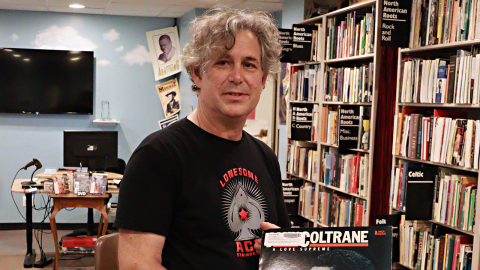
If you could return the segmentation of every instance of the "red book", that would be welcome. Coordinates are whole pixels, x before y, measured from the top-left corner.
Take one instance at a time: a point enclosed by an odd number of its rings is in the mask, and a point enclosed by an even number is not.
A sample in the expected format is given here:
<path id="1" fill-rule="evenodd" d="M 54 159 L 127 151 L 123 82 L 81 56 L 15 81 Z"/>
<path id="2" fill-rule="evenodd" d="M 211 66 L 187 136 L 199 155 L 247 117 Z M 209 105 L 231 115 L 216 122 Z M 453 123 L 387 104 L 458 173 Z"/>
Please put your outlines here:
<path id="1" fill-rule="evenodd" d="M 454 251 L 453 258 L 452 269 L 456 269 L 456 267 L 458 259 L 457 257 L 460 251 L 460 245 L 463 244 L 471 244 L 473 243 L 473 239 L 472 236 L 466 235 L 456 235 L 455 238 Z"/>
<path id="2" fill-rule="evenodd" d="M 445 246 L 445 236 L 441 236 L 440 239 L 439 251 L 437 269 L 443 269 L 444 264 Z"/>
<path id="3" fill-rule="evenodd" d="M 84 236 L 82 237 L 62 237 L 62 247 L 70 248 L 81 247 L 95 247 L 96 242 L 98 237 L 94 236 Z"/>

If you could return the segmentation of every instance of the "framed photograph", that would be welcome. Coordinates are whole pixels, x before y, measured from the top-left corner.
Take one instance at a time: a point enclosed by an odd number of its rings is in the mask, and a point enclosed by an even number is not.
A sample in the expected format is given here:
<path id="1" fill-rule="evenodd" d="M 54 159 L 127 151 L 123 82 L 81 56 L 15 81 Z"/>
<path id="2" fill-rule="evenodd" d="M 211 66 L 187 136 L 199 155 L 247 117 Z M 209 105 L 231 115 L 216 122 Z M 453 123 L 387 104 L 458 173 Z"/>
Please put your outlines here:
<path id="1" fill-rule="evenodd" d="M 173 75 L 181 71 L 180 56 L 180 46 L 177 27 L 171 27 L 162 29 L 146 32 L 147 39 L 154 71 L 155 80 L 159 80 L 166 77 Z"/>
<path id="2" fill-rule="evenodd" d="M 181 109 L 180 102 L 180 94 L 178 84 L 178 82 L 176 78 L 163 83 L 156 86 L 157 91 L 162 104 L 163 110 L 166 118 L 178 113 Z"/>

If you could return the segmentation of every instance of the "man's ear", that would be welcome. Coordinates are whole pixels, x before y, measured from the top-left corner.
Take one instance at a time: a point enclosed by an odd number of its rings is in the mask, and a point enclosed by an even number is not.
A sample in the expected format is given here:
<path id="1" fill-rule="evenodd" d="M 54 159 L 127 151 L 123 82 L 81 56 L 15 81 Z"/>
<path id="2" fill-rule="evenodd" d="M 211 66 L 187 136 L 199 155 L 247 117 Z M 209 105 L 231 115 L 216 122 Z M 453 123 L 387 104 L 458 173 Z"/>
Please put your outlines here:
<path id="1" fill-rule="evenodd" d="M 265 86 L 268 75 L 268 73 L 265 73 L 262 78 L 263 89 Z"/>
<path id="2" fill-rule="evenodd" d="M 201 89 L 202 81 L 202 79 L 200 75 L 199 76 L 199 71 L 194 69 L 193 67 L 190 68 L 191 74 L 191 76 L 196 86 Z"/>

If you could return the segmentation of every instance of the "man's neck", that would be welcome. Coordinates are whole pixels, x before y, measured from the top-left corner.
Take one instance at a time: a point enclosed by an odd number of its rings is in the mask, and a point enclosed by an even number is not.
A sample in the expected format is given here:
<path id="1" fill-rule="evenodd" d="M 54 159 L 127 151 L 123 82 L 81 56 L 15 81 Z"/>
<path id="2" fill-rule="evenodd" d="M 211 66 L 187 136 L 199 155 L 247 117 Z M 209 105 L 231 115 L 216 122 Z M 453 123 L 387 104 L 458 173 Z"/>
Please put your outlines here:
<path id="1" fill-rule="evenodd" d="M 242 131 L 245 124 L 246 119 L 240 119 L 236 120 L 228 119 L 219 119 L 214 117 L 210 117 L 197 108 L 190 114 L 187 118 L 200 128 L 212 134 L 225 139 L 234 141 L 238 141 L 242 139 Z"/>

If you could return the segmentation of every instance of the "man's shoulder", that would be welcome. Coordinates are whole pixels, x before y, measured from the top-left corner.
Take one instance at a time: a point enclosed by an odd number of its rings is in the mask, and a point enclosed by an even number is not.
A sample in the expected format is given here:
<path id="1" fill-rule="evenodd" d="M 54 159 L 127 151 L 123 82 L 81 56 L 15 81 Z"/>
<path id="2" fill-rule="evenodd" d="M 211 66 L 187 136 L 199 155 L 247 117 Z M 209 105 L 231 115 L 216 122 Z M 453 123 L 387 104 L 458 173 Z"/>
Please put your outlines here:
<path id="1" fill-rule="evenodd" d="M 267 156 L 267 157 L 276 159 L 277 158 L 275 152 L 266 144 L 264 142 L 248 133 L 249 132 L 244 131 L 243 134 L 246 138 L 247 140 L 251 141 L 253 145 L 254 145 Z"/>
<path id="2" fill-rule="evenodd" d="M 136 151 L 139 149 L 146 147 L 153 148 L 157 148 L 161 146 L 167 145 L 175 142 L 175 139 L 178 138 L 178 134 L 186 131 L 188 123 L 186 119 L 184 118 L 158 131 L 154 132 L 149 135 L 141 142 Z"/>

